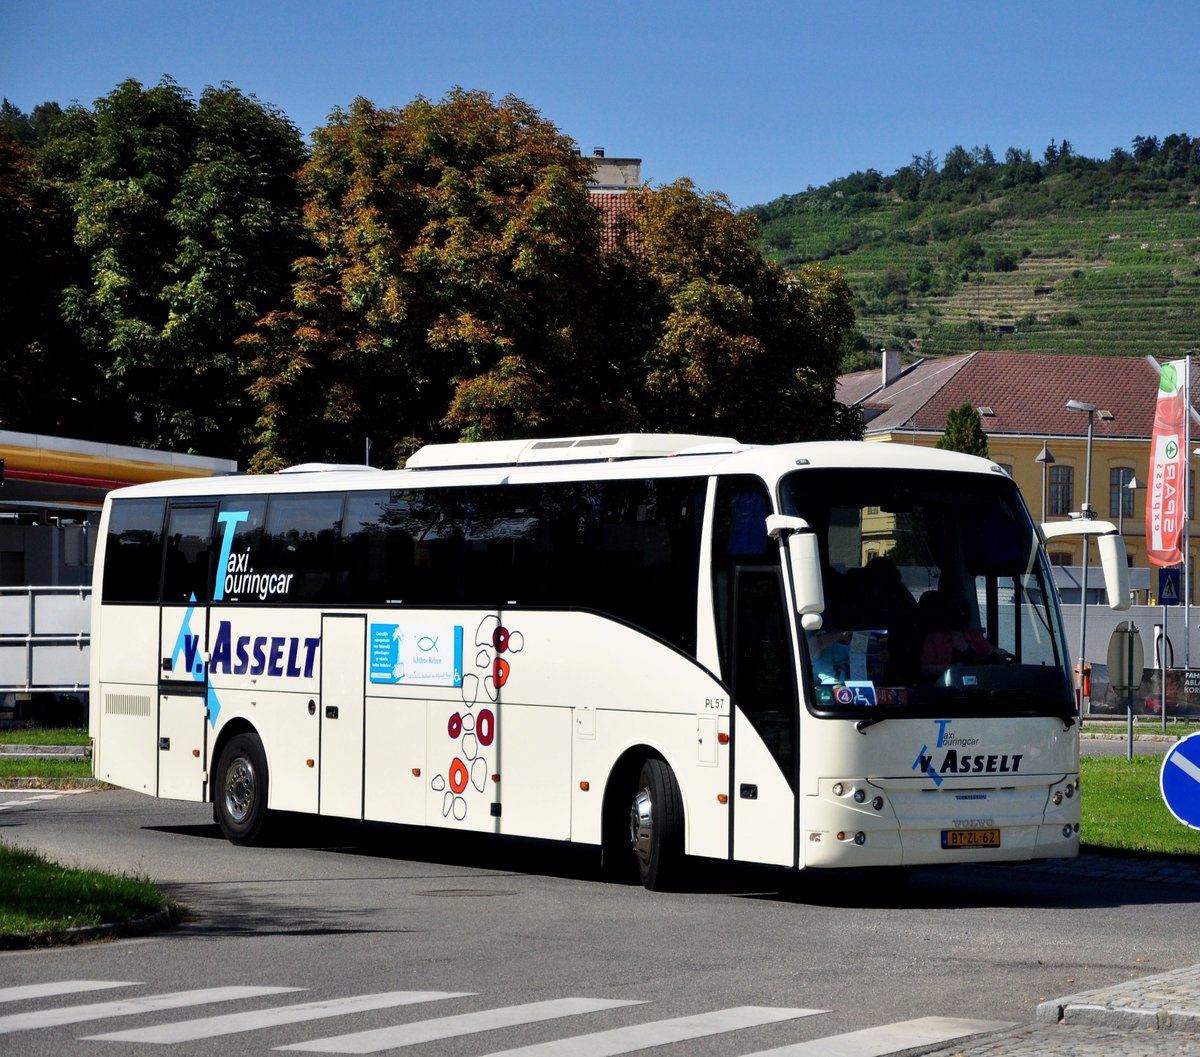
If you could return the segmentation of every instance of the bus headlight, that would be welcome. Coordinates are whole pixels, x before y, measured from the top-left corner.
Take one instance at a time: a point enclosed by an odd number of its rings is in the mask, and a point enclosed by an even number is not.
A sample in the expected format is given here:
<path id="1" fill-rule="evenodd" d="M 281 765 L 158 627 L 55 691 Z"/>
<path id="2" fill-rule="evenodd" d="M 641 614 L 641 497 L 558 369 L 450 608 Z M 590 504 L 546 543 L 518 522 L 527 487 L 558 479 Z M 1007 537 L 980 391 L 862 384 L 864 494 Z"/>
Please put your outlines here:
<path id="1" fill-rule="evenodd" d="M 1060 790 L 1055 790 L 1051 797 L 1052 803 L 1056 806 L 1060 805 L 1063 801 L 1063 792 Z"/>

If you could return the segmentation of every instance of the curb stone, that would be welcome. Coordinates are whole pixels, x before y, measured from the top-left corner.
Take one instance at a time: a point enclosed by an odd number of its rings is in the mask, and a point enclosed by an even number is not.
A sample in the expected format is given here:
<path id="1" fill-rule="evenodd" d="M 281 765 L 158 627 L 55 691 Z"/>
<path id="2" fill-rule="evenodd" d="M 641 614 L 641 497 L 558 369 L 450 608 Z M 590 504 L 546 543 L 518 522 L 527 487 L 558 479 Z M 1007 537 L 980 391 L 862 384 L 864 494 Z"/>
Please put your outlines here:
<path id="1" fill-rule="evenodd" d="M 37 948 L 80 944 L 93 941 L 145 935 L 171 926 L 179 920 L 180 914 L 175 908 L 169 907 L 142 918 L 124 922 L 74 927 L 68 929 L 5 935 L 0 935 L 0 950 L 23 950 Z"/>
<path id="2" fill-rule="evenodd" d="M 1129 1030 L 1161 1030 L 1179 1032 L 1200 1032 L 1200 964 L 1044 1002 L 1036 1008 L 1036 1021 L 1040 1024 L 1088 1025 Z"/>

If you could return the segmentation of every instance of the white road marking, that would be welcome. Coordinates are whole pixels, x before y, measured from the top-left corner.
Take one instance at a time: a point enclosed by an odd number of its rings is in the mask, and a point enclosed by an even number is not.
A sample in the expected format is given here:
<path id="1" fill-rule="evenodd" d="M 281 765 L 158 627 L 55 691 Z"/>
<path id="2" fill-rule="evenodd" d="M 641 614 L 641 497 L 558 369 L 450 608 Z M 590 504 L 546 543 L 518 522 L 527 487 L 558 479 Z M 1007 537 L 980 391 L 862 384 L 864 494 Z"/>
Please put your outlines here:
<path id="1" fill-rule="evenodd" d="M 926 1045 L 942 1043 L 983 1033 L 1012 1027 L 1013 1023 L 938 1017 L 925 1017 L 798 1043 L 755 1053 L 745 1057 L 879 1057 Z"/>
<path id="2" fill-rule="evenodd" d="M 67 1007 L 0 1017 L 0 1033 L 50 1027 L 112 1017 L 133 1015 L 151 1011 L 176 1008 L 297 991 L 302 989 L 287 987 L 249 987 L 230 986 L 149 996 L 124 1000 Z"/>
<path id="3" fill-rule="evenodd" d="M 497 1052 L 487 1057 L 614 1057 L 636 1051 L 784 1020 L 810 1016 L 826 1012 L 822 1010 L 742 1006 L 690 1016 L 639 1024 Z"/>
<path id="4" fill-rule="evenodd" d="M 0 1002 L 16 1001 L 121 987 L 136 986 L 141 982 L 123 981 L 107 981 L 68 980 L 51 983 L 17 986 L 0 989 Z"/>
<path id="5" fill-rule="evenodd" d="M 636 1024 L 489 1053 L 486 1057 L 614 1057 L 747 1028 L 820 1015 L 828 1010 L 784 1007 L 740 1006 L 693 1015 Z M 280 1050 L 348 1054 L 369 1053 L 646 1003 L 635 1001 L 582 998 L 563 998 L 429 1019 L 276 1047 Z M 83 1041 L 110 1041 L 155 1044 L 175 1044 L 377 1010 L 471 996 L 471 992 L 395 991 L 322 1000 L 225 1014 L 84 1037 Z M 932 1045 L 941 1045 L 1014 1026 L 1009 1022 L 941 1017 L 925 1017 L 791 1044 L 749 1054 L 744 1057 L 881 1057 Z M 224 986 L 0 1016 L 0 1033 L 55 1027 L 88 1021 L 298 992 L 303 988 Z M 103 980 L 66 980 L 0 988 L 0 1002 L 31 1001 L 48 997 L 113 988 L 140 986 L 136 982 Z"/>
<path id="6" fill-rule="evenodd" d="M 163 1044 L 193 1041 L 287 1024 L 298 1023 L 366 1011 L 468 996 L 472 994 L 432 991 L 397 991 L 313 1002 L 259 1010 L 194 1019 L 175 1023 L 84 1037 L 89 1040 L 137 1042 Z"/>
<path id="7" fill-rule="evenodd" d="M 327 1038 L 276 1048 L 282 1050 L 352 1054 L 368 1053 L 512 1026 L 632 1005 L 642 1004 L 635 1001 L 577 998 L 565 998 L 444 1017 Z"/>

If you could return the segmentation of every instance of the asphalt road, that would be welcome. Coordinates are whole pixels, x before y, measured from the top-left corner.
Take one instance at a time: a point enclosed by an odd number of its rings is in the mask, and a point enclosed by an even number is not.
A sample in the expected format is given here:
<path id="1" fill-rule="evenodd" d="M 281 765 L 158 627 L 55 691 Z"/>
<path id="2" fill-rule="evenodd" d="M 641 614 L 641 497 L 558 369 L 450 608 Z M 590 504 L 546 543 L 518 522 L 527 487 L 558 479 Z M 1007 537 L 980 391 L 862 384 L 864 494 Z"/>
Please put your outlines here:
<path id="1" fill-rule="evenodd" d="M 528 1055 L 626 1053 L 630 1042 L 657 1057 L 734 1057 L 875 1028 L 903 1041 L 902 1025 L 929 1018 L 1028 1024 L 1039 1001 L 1195 963 L 1200 922 L 1200 887 L 1107 880 L 1024 868 L 970 867 L 915 871 L 907 886 L 879 876 L 795 877 L 776 871 L 696 866 L 686 892 L 661 894 L 604 882 L 590 850 L 474 837 L 449 841 L 421 831 L 301 819 L 272 847 L 234 848 L 219 837 L 208 808 L 111 791 L 41 797 L 0 792 L 0 835 L 69 862 L 147 874 L 189 909 L 185 923 L 149 937 L 58 949 L 0 953 L 0 1051 L 29 1057 L 137 1053 L 188 1054 L 266 1053 L 278 1047 L 324 1045 L 327 1052 L 365 1052 L 371 1045 L 417 1057 L 467 1057 L 529 1046 Z M 182 1022 L 264 1010 L 264 1020 L 212 1022 L 203 1030 L 236 1032 L 181 1040 Z M 702 1034 L 674 1043 L 665 1024 Z M 203 1002 L 192 1008 L 154 1008 L 182 1000 Z M 559 1050 L 535 1044 L 571 1037 Z"/>

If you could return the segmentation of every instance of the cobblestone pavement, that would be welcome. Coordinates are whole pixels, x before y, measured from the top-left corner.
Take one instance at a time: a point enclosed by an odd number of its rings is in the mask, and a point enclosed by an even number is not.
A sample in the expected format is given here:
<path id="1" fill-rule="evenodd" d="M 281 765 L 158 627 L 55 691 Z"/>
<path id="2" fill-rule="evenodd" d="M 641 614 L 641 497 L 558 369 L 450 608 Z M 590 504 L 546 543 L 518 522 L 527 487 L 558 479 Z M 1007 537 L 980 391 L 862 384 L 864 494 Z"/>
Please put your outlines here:
<path id="1" fill-rule="evenodd" d="M 926 1051 L 927 1057 L 1200 1057 L 1200 964 L 1040 1003 L 1029 1024 L 970 1039 L 957 1046 Z M 1200 887 L 1200 866 L 1184 861 L 1130 858 L 1083 854 L 1078 859 L 1032 864 L 1019 868 L 1080 877 L 1096 877 Z"/>

